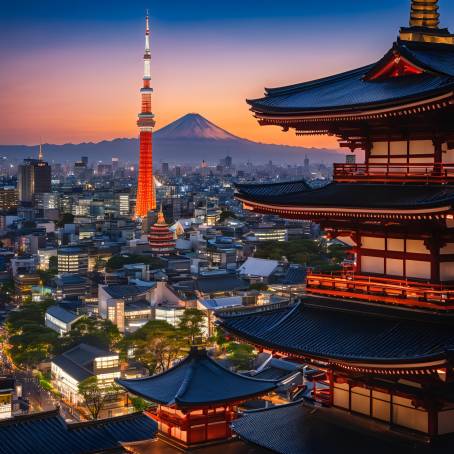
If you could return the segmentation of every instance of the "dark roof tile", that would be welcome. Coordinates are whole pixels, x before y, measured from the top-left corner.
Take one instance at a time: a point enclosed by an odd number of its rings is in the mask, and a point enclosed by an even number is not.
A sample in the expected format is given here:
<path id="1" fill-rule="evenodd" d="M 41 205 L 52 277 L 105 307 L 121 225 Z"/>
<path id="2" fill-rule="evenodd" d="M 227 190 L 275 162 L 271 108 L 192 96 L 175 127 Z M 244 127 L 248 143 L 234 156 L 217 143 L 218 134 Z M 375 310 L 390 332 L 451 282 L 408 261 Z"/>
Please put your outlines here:
<path id="1" fill-rule="evenodd" d="M 193 406 L 220 403 L 241 400 L 257 395 L 266 393 L 276 388 L 276 383 L 272 381 L 257 380 L 234 373 L 224 368 L 208 356 L 205 350 L 198 350 L 193 347 L 189 356 L 166 372 L 151 377 L 127 380 L 118 380 L 118 383 L 132 393 L 140 396 L 149 401 L 167 405 L 188 406 Z"/>

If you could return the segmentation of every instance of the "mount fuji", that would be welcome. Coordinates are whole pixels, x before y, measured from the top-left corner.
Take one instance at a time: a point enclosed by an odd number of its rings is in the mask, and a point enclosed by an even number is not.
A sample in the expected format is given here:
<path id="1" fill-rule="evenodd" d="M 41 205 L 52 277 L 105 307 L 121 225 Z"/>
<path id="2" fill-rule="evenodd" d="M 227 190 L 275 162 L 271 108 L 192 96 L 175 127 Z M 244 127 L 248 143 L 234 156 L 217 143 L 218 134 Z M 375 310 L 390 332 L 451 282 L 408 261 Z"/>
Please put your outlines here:
<path id="1" fill-rule="evenodd" d="M 203 159 L 210 164 L 215 164 L 229 154 L 235 162 L 243 162 L 264 163 L 270 161 L 277 163 L 302 164 L 306 154 L 312 162 L 322 162 L 328 165 L 336 161 L 342 160 L 342 155 L 332 150 L 268 144 L 260 143 L 238 137 L 219 127 L 198 113 L 189 113 L 155 132 L 153 136 L 153 160 L 158 165 L 162 162 L 167 162 L 171 164 L 191 164 L 200 163 Z M 136 138 L 120 138 L 114 140 L 95 143 L 66 144 L 62 145 L 44 144 L 43 147 L 46 160 L 50 162 L 73 162 L 86 155 L 90 161 L 110 161 L 113 156 L 128 162 L 137 162 L 139 155 L 139 144 Z M 17 145 L 1 145 L 0 154 L 8 159 L 20 160 L 37 154 L 37 147 Z"/>
<path id="2" fill-rule="evenodd" d="M 239 137 L 235 136 L 211 122 L 199 114 L 195 113 L 190 113 L 181 117 L 170 124 L 158 130 L 155 134 L 155 138 L 159 140 L 203 139 L 216 140 L 241 140 Z"/>

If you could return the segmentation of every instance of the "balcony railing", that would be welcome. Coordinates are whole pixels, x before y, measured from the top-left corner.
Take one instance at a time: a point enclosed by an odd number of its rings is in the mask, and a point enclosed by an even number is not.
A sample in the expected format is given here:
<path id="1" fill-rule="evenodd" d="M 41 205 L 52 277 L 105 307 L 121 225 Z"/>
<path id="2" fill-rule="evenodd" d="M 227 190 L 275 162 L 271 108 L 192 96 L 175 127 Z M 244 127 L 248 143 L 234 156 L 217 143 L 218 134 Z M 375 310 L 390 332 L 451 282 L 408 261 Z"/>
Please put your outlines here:
<path id="1" fill-rule="evenodd" d="M 454 286 L 445 286 L 420 282 L 400 280 L 352 274 L 308 274 L 307 279 L 307 293 L 339 298 L 346 298 L 371 302 L 399 305 L 424 309 L 431 309 L 447 311 L 454 310 Z"/>
<path id="2" fill-rule="evenodd" d="M 367 164 L 334 164 L 334 180 L 338 182 L 357 182 L 361 181 L 374 182 L 383 182 L 396 183 L 409 182 L 426 184 L 427 183 L 437 183 L 441 184 L 454 183 L 454 164 L 446 163 L 369 163 Z"/>

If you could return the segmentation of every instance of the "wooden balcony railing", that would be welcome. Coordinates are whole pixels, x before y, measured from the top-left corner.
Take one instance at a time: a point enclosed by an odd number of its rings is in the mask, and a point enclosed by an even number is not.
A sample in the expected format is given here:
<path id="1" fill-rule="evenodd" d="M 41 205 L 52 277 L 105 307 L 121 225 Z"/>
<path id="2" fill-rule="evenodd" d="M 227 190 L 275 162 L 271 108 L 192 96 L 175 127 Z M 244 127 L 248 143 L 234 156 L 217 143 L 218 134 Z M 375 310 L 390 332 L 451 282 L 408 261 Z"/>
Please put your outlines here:
<path id="1" fill-rule="evenodd" d="M 356 182 L 365 181 L 369 182 L 410 183 L 437 183 L 441 184 L 454 183 L 454 164 L 446 163 L 432 163 L 434 164 L 418 163 L 411 164 L 403 163 L 371 163 L 367 164 L 334 164 L 334 181 L 341 182 Z"/>
<path id="2" fill-rule="evenodd" d="M 424 309 L 432 309 L 446 311 L 454 310 L 454 286 L 445 286 L 417 282 L 360 275 L 338 274 L 327 275 L 323 274 L 308 274 L 306 292 L 310 294 L 315 294 L 339 298 L 344 298 L 367 301 L 377 303 L 393 304 Z"/>

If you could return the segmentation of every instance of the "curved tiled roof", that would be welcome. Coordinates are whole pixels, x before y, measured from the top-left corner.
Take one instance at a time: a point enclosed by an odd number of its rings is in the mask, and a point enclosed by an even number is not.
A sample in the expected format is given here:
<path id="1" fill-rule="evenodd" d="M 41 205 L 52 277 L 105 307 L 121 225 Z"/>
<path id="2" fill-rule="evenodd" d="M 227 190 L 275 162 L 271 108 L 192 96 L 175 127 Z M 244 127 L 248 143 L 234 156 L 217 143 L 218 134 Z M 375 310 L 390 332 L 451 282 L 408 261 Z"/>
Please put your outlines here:
<path id="1" fill-rule="evenodd" d="M 254 196 L 264 196 L 273 195 L 278 196 L 292 193 L 296 193 L 311 190 L 311 187 L 307 184 L 305 180 L 299 180 L 295 181 L 283 182 L 263 184 L 256 183 L 236 184 L 236 187 L 239 191 L 247 193 Z"/>
<path id="2" fill-rule="evenodd" d="M 243 376 L 229 371 L 208 357 L 206 350 L 198 350 L 194 347 L 188 356 L 181 362 L 164 373 L 145 378 L 125 380 L 116 380 L 119 384 L 132 393 L 142 397 L 147 400 L 165 405 L 188 406 L 204 405 L 242 400 L 271 391 L 278 385 L 273 381 L 259 380 Z"/>
<path id="3" fill-rule="evenodd" d="M 355 311 L 341 311 L 332 306 L 295 304 L 287 307 L 258 311 L 237 315 L 220 314 L 222 328 L 234 335 L 264 347 L 303 356 L 352 362 L 369 362 L 378 364 L 419 362 L 444 358 L 448 350 L 454 350 L 454 330 L 452 326 L 425 320 L 413 320 L 367 313 Z"/>
<path id="4" fill-rule="evenodd" d="M 255 112 L 274 114 L 285 113 L 333 111 L 362 109 L 371 105 L 380 106 L 399 104 L 405 101 L 422 100 L 454 89 L 454 46 L 439 44 L 415 43 L 403 41 L 398 41 L 387 55 L 377 63 L 321 79 L 278 88 L 266 89 L 265 97 L 247 101 Z M 397 52 L 419 67 L 425 70 L 422 74 L 417 74 L 369 81 L 366 76 L 377 66 L 382 64 L 384 59 L 392 52 Z"/>
<path id="5" fill-rule="evenodd" d="M 272 205 L 299 207 L 335 207 L 376 209 L 380 208 L 401 209 L 430 208 L 454 204 L 454 186 L 382 184 L 344 183 L 332 183 L 321 188 L 308 190 L 286 192 L 276 185 L 264 185 L 253 187 L 242 185 L 237 185 L 237 196 L 245 200 Z"/>
<path id="6" fill-rule="evenodd" d="M 157 424 L 153 420 L 141 413 L 136 413 L 131 415 L 90 422 L 74 424 L 66 424 L 58 410 L 30 415 L 14 417 L 0 422 L 0 454 L 83 454 L 105 452 L 126 452 L 122 447 L 121 443 L 134 442 L 153 439 L 157 431 Z"/>
<path id="7" fill-rule="evenodd" d="M 415 453 L 420 451 L 414 447 L 414 441 L 406 442 L 386 439 L 381 432 L 372 432 L 363 428 L 359 430 L 353 425 L 343 425 L 339 421 L 333 422 L 325 415 L 326 411 L 303 405 L 300 401 L 290 404 L 277 406 L 265 409 L 247 412 L 232 423 L 232 429 L 241 439 L 267 450 L 266 452 L 274 452 L 284 454 L 300 454 L 357 453 L 380 454 L 384 452 L 390 452 Z"/>

